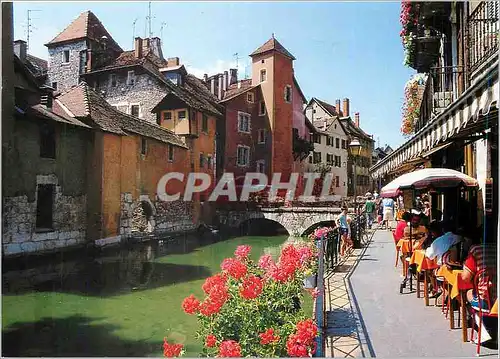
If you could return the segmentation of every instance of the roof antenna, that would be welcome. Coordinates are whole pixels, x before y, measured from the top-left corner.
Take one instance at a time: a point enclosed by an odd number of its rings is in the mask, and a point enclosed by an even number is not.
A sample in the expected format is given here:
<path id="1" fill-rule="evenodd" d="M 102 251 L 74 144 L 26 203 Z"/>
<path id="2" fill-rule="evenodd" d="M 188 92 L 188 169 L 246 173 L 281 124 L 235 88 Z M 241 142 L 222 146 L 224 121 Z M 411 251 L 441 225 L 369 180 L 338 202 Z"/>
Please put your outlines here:
<path id="1" fill-rule="evenodd" d="M 27 10 L 27 49 L 29 49 L 30 39 L 30 34 L 32 31 L 32 24 L 31 20 L 33 20 L 31 17 L 31 12 L 39 12 L 42 10 L 29 10 L 31 9 Z"/>
<path id="2" fill-rule="evenodd" d="M 166 27 L 167 23 L 166 22 L 162 22 L 161 24 L 160 31 L 160 37 L 163 41 L 163 28 Z"/>
<path id="3" fill-rule="evenodd" d="M 232 55 L 235 57 L 237 71 L 238 69 L 239 71 L 238 60 L 241 59 L 238 55 L 239 55 L 237 51 L 236 53 Z"/>
<path id="4" fill-rule="evenodd" d="M 273 31 L 272 35 L 272 39 L 274 39 L 275 38 L 274 33 Z"/>
<path id="5" fill-rule="evenodd" d="M 148 4 L 148 18 L 149 34 L 149 38 L 152 38 L 151 21 L 152 21 L 151 12 L 151 1 L 149 1 Z"/>
<path id="6" fill-rule="evenodd" d="M 133 42 L 132 47 L 134 47 L 135 43 L 135 33 L 136 23 L 138 19 L 139 18 L 135 18 L 135 20 L 134 20 L 132 25 L 133 29 Z"/>

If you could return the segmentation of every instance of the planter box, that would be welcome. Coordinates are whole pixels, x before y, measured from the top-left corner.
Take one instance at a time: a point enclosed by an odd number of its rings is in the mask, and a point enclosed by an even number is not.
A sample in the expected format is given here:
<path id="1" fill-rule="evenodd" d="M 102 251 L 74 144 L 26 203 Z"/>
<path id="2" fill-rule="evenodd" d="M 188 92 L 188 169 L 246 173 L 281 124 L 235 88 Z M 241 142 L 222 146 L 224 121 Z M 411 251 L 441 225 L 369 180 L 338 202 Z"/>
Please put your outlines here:
<path id="1" fill-rule="evenodd" d="M 304 288 L 308 289 L 312 289 L 316 288 L 317 278 L 317 274 L 306 277 L 304 280 Z"/>

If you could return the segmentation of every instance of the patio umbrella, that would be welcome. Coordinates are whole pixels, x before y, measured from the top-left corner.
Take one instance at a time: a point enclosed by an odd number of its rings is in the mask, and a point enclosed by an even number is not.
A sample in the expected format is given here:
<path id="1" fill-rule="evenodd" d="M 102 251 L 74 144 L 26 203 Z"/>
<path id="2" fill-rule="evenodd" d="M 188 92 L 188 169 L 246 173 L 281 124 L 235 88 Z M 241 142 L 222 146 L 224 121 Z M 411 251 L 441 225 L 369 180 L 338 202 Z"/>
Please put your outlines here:
<path id="1" fill-rule="evenodd" d="M 381 190 L 381 197 L 396 197 L 405 189 L 423 189 L 428 187 L 439 188 L 444 188 L 455 187 L 462 185 L 469 187 L 476 187 L 478 184 L 477 180 L 463 173 L 454 170 L 442 168 L 426 168 L 405 174 L 397 178 L 385 186 Z"/>

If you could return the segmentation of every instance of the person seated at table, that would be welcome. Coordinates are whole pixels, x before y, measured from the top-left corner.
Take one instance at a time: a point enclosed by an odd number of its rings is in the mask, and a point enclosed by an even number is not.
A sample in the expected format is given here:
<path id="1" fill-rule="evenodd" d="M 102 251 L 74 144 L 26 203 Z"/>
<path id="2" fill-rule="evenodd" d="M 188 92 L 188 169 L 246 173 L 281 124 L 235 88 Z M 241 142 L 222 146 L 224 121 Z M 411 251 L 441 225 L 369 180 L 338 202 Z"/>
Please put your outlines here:
<path id="1" fill-rule="evenodd" d="M 411 214 L 410 225 L 405 228 L 403 238 L 406 239 L 410 239 L 410 233 L 411 235 L 412 245 L 413 249 L 420 249 L 427 236 L 427 228 L 421 224 L 421 217 L 416 213 Z"/>
<path id="2" fill-rule="evenodd" d="M 473 289 L 468 290 L 466 294 L 467 300 L 476 311 L 482 310 L 488 313 L 491 307 L 497 298 L 497 294 L 496 290 L 497 286 L 496 270 L 497 260 L 497 248 L 496 243 L 486 244 L 481 244 L 481 236 L 476 236 L 473 241 L 463 265 L 463 271 L 460 278 L 465 282 L 473 284 L 477 273 L 485 268 L 489 277 L 489 282 L 486 281 L 486 276 L 482 276 L 478 279 L 477 288 L 477 292 Z M 486 320 L 482 323 L 486 325 L 482 328 L 481 343 L 491 339 L 492 325 Z M 477 326 L 480 321 L 477 313 L 475 316 Z M 489 293 L 490 303 L 485 300 Z M 494 322 L 497 323 L 496 319 Z"/>
<path id="3" fill-rule="evenodd" d="M 401 218 L 397 223 L 396 228 L 394 232 L 394 237 L 396 244 L 404 237 L 404 231 L 411 219 L 411 214 L 408 212 L 404 212 L 401 217 Z"/>
<path id="4" fill-rule="evenodd" d="M 427 225 L 427 227 L 428 233 L 426 238 L 422 245 L 422 249 L 426 249 L 431 245 L 433 241 L 442 235 L 443 235 L 442 223 L 438 221 L 434 220 Z"/>
<path id="5" fill-rule="evenodd" d="M 462 241 L 462 236 L 455 233 L 456 231 L 452 229 L 451 222 L 443 222 L 443 230 L 444 234 L 434 240 L 426 250 L 425 256 L 431 259 L 437 258 L 437 263 L 442 266 L 442 258 L 445 253 L 454 245 Z"/>

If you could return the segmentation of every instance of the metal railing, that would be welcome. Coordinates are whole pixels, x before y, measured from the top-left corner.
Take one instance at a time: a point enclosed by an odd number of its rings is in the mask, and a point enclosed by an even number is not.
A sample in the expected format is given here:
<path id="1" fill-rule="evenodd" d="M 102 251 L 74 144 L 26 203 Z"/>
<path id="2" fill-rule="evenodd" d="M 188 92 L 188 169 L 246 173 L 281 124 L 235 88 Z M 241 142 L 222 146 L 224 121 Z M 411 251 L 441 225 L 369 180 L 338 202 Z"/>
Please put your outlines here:
<path id="1" fill-rule="evenodd" d="M 324 236 L 319 239 L 316 244 L 319 252 L 318 261 L 318 266 L 317 285 L 318 295 L 316 299 L 315 306 L 315 318 L 317 326 L 318 331 L 318 335 L 316 339 L 317 348 L 314 354 L 315 357 L 324 357 L 324 352 L 325 342 L 324 338 L 325 318 L 325 290 L 324 279 L 325 265 L 324 252 L 325 244 L 326 240 Z"/>
<path id="2" fill-rule="evenodd" d="M 465 91 L 466 75 L 463 66 L 444 66 L 442 67 L 434 67 L 430 69 L 429 75 L 423 95 L 419 118 L 416 123 L 415 130 L 417 132 L 458 98 Z"/>
<path id="3" fill-rule="evenodd" d="M 498 51 L 499 9 L 500 4 L 496 1 L 482 1 L 472 12 L 469 16 L 468 21 L 468 44 L 469 54 L 468 52 L 469 73 L 471 74 L 480 68 L 482 64 Z"/>

